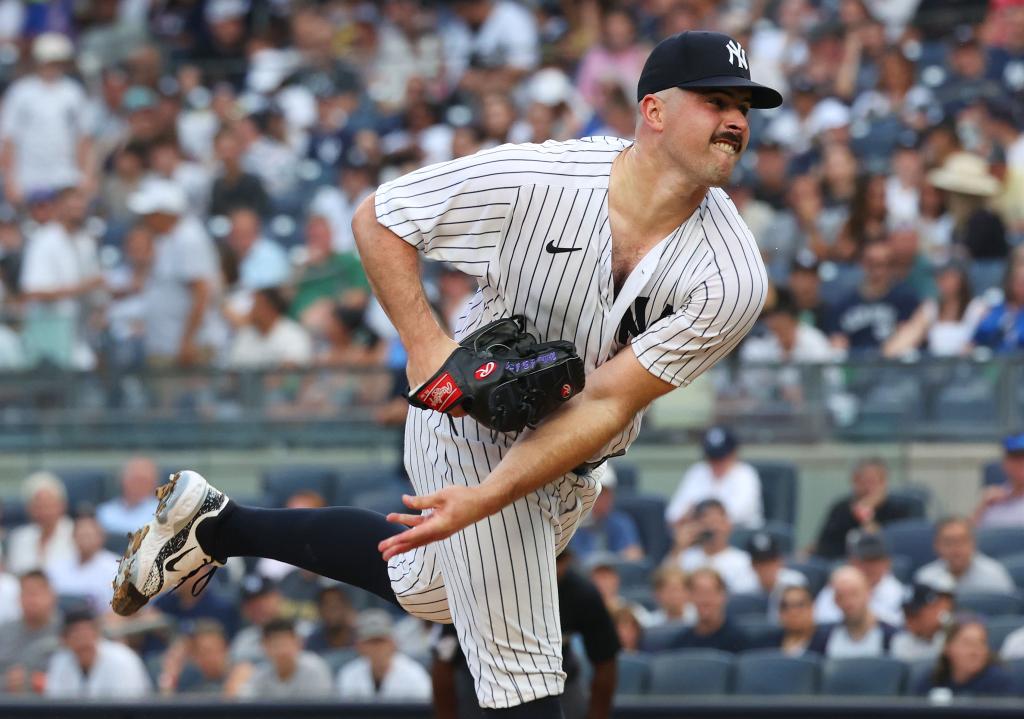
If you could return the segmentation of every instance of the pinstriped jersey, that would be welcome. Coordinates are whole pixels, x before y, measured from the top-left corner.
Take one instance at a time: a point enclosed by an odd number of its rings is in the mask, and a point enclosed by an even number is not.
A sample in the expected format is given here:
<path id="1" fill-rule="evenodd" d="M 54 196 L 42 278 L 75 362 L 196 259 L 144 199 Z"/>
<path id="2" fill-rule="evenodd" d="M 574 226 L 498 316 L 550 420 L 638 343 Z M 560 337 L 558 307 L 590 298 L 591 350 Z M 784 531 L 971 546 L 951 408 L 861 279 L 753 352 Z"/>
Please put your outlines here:
<path id="1" fill-rule="evenodd" d="M 423 168 L 380 186 L 375 199 L 377 220 L 432 259 L 447 262 L 477 279 L 479 288 L 454 330 L 457 339 L 500 317 L 521 313 L 540 342 L 561 339 L 573 341 L 589 373 L 627 346 L 648 371 L 673 385 L 685 386 L 725 356 L 739 343 L 758 317 L 766 295 L 767 277 L 756 243 L 725 191 L 712 187 L 694 213 L 643 257 L 616 293 L 612 272 L 612 243 L 608 204 L 609 177 L 614 158 L 631 142 L 617 138 L 595 137 L 539 144 L 507 144 L 452 161 Z M 624 451 L 639 433 L 642 412 L 592 460 Z M 494 440 L 509 446 L 514 435 Z"/>

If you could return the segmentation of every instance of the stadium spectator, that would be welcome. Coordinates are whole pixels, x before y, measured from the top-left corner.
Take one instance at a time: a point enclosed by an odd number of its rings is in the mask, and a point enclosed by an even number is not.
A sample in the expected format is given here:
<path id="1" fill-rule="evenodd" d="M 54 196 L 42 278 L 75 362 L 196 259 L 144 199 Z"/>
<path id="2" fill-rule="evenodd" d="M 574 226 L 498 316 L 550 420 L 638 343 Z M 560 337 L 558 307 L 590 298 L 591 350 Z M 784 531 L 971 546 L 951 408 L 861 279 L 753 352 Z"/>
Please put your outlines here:
<path id="1" fill-rule="evenodd" d="M 1003 300 L 992 306 L 979 322 L 972 337 L 974 345 L 989 348 L 998 353 L 1010 353 L 1019 352 L 1024 346 L 1024 250 L 1015 249 L 1006 267 L 1003 285 Z"/>
<path id="2" fill-rule="evenodd" d="M 282 108 L 272 103 L 239 120 L 235 127 L 244 147 L 242 162 L 243 168 L 259 179 L 273 201 L 272 206 L 287 207 L 295 190 L 298 179 L 298 157 L 287 136 L 287 128 Z"/>
<path id="3" fill-rule="evenodd" d="M 364 306 L 369 296 L 369 286 L 357 254 L 353 251 L 340 252 L 332 249 L 330 223 L 324 215 L 311 214 L 306 224 L 306 261 L 300 268 L 294 281 L 295 288 L 290 307 L 290 315 L 314 332 L 322 333 L 329 322 L 329 315 L 338 299 L 343 298 L 354 304 L 357 298 Z"/>
<path id="4" fill-rule="evenodd" d="M 1005 158 L 1005 173 L 1002 191 L 993 204 L 1007 226 L 1011 241 L 1018 240 L 1024 231 L 1024 209 L 1017 200 L 1024 192 L 1024 133 L 1021 129 L 1024 125 L 1024 117 L 1020 103 L 1000 98 L 990 98 L 983 103 L 982 128 L 985 136 L 990 138 Z"/>
<path id="5" fill-rule="evenodd" d="M 885 185 L 885 177 L 877 174 L 863 174 L 857 178 L 853 197 L 851 198 L 847 219 L 840 229 L 828 258 L 838 262 L 849 263 L 863 261 L 865 249 L 870 245 L 884 242 L 887 223 L 887 211 Z"/>
<path id="6" fill-rule="evenodd" d="M 903 586 L 891 573 L 891 559 L 884 538 L 878 533 L 858 532 L 850 535 L 848 555 L 849 564 L 858 570 L 867 581 L 870 594 L 869 604 L 872 614 L 885 623 L 897 627 L 903 624 L 902 606 L 905 590 Z M 844 610 L 833 586 L 828 586 L 819 593 L 815 601 L 815 619 L 820 624 L 839 621 Z"/>
<path id="7" fill-rule="evenodd" d="M 747 648 L 747 638 L 730 620 L 726 612 L 726 603 L 728 594 L 726 584 L 722 576 L 712 568 L 706 567 L 693 571 L 687 578 L 687 586 L 696 610 L 696 621 L 692 627 L 687 627 L 672 643 L 672 649 L 715 649 L 728 652 L 739 652 Z"/>
<path id="8" fill-rule="evenodd" d="M 789 271 L 788 282 L 788 288 L 791 293 L 799 314 L 800 321 L 819 330 L 824 331 L 827 314 L 827 307 L 821 296 L 821 281 L 819 275 L 819 264 L 812 251 L 804 249 L 798 252 Z"/>
<path id="9" fill-rule="evenodd" d="M 893 637 L 890 648 L 890 656 L 905 662 L 914 662 L 922 660 L 937 660 L 941 654 L 945 638 L 943 630 L 951 619 L 954 604 L 952 583 L 940 586 L 915 583 L 909 591 L 903 605 L 905 621 L 904 627 Z"/>
<path id="10" fill-rule="evenodd" d="M 290 700 L 307 700 L 330 696 L 332 692 L 332 678 L 327 664 L 315 654 L 302 650 L 302 640 L 298 635 L 293 621 L 278 618 L 269 622 L 262 627 L 262 644 L 267 661 L 258 665 L 241 692 L 241 696 L 253 699 Z"/>
<path id="11" fill-rule="evenodd" d="M 105 612 L 112 598 L 111 567 L 116 566 L 119 557 L 104 547 L 105 534 L 97 519 L 92 514 L 81 514 L 74 520 L 73 537 L 76 553 L 73 557 L 51 562 L 46 570 L 54 590 L 58 595 L 83 598 L 91 610 L 96 613 Z"/>
<path id="12" fill-rule="evenodd" d="M 78 369 L 92 369 L 95 364 L 95 358 L 82 331 L 85 312 L 85 295 L 99 286 L 94 248 L 89 253 L 88 238 L 84 238 L 80 250 L 78 239 L 81 205 L 75 188 L 65 187 L 56 191 L 53 220 L 38 226 L 28 234 L 19 281 L 22 299 L 27 302 L 22 329 L 22 338 L 28 361 L 33 364 L 47 361 L 60 367 Z"/>
<path id="13" fill-rule="evenodd" d="M 189 201 L 189 206 L 196 214 L 205 215 L 210 197 L 212 177 L 208 169 L 200 163 L 186 159 L 179 143 L 173 135 L 165 135 L 158 138 L 150 145 L 147 164 L 152 174 L 177 183 L 185 192 Z"/>
<path id="14" fill-rule="evenodd" d="M 182 694 L 222 695 L 230 693 L 233 668 L 229 658 L 228 643 L 224 627 L 214 620 L 203 619 L 196 622 L 187 636 L 187 660 L 177 677 L 174 689 L 175 693 Z"/>
<path id="15" fill-rule="evenodd" d="M 448 26 L 442 36 L 449 84 L 457 85 L 462 92 L 474 95 L 488 91 L 509 92 L 539 64 L 538 30 L 535 19 L 525 7 L 508 0 L 458 0 L 453 7 L 460 21 Z"/>
<path id="16" fill-rule="evenodd" d="M 219 264 L 214 246 L 199 220 L 188 213 L 188 200 L 183 190 L 173 182 L 160 179 L 149 179 L 129 199 L 130 210 L 142 217 L 142 222 L 157 237 L 151 277 L 145 292 L 146 344 L 147 360 L 158 367 L 176 364 L 187 366 L 203 363 L 211 359 L 220 342 L 219 320 L 214 311 L 214 299 L 220 288 Z"/>
<path id="17" fill-rule="evenodd" d="M 77 610 L 68 613 L 64 618 L 62 632 L 63 648 L 57 651 L 50 660 L 46 676 L 45 695 L 52 698 L 111 699 L 116 698 L 127 699 L 144 697 L 152 691 L 152 684 L 142 660 L 128 647 L 102 638 L 98 621 L 91 610 Z"/>
<path id="18" fill-rule="evenodd" d="M 999 651 L 999 655 L 1002 660 L 1007 661 L 1015 660 L 1024 658 L 1024 628 L 1018 628 L 1011 632 L 1005 639 Z"/>
<path id="19" fill-rule="evenodd" d="M 349 701 L 394 700 L 411 701 L 429 701 L 432 693 L 430 676 L 422 666 L 399 651 L 392 637 L 393 625 L 391 617 L 385 610 L 367 609 L 359 615 L 356 626 L 356 645 L 360 657 L 343 666 L 337 675 L 337 690 L 342 700 Z"/>
<path id="20" fill-rule="evenodd" d="M 919 303 L 918 299 L 911 291 L 895 282 L 891 247 L 885 241 L 877 241 L 865 246 L 861 255 L 865 281 L 830 308 L 826 329 L 836 350 L 848 353 L 852 357 L 870 356 L 880 351 L 883 345 L 902 324 L 911 318 Z"/>
<path id="21" fill-rule="evenodd" d="M 67 499 L 64 485 L 58 477 L 50 472 L 40 471 L 29 475 L 23 482 L 22 493 L 27 503 L 27 510 L 30 523 L 12 530 L 7 540 L 7 563 L 9 571 L 17 575 L 33 569 L 45 569 L 58 562 L 72 559 L 76 552 L 73 537 L 73 521 L 67 514 Z"/>
<path id="22" fill-rule="evenodd" d="M 184 583 L 178 590 L 159 597 L 153 604 L 154 609 L 182 623 L 203 620 L 213 620 L 222 625 L 231 637 L 239 626 L 239 611 L 235 604 L 222 597 L 216 587 L 217 582 L 206 578 L 206 572 L 200 572 Z M 204 583 L 211 581 L 215 585 L 204 591 L 196 591 L 196 587 L 204 588 Z"/>
<path id="23" fill-rule="evenodd" d="M 336 253 L 341 253 L 345 256 L 356 251 L 351 225 L 355 209 L 376 187 L 378 178 L 377 168 L 371 164 L 370 160 L 362 150 L 353 146 L 345 155 L 338 176 L 337 187 L 329 186 L 319 189 L 313 197 L 309 206 L 309 218 L 322 217 L 328 222 L 330 233 L 330 247 Z"/>
<path id="24" fill-rule="evenodd" d="M 843 566 L 833 572 L 829 587 L 824 591 L 829 591 L 840 611 L 839 622 L 828 626 L 816 633 L 809 649 L 829 658 L 865 657 L 882 656 L 888 653 L 892 639 L 897 630 L 892 626 L 878 619 L 871 608 L 871 590 L 868 580 L 860 569 L 852 566 Z"/>
<path id="25" fill-rule="evenodd" d="M 576 77 L 576 85 L 583 99 L 592 107 L 600 107 L 602 103 L 602 84 L 611 83 L 631 94 L 635 88 L 650 48 L 637 39 L 636 19 L 629 8 L 612 6 L 602 17 L 601 41 L 584 53 Z"/>
<path id="26" fill-rule="evenodd" d="M 0 673 L 3 677 L 4 691 L 11 693 L 32 692 L 41 693 L 44 686 L 45 671 L 51 657 L 59 647 L 61 616 L 57 606 L 57 598 L 45 574 L 40 570 L 30 570 L 19 577 L 19 601 L 21 618 L 0 624 Z"/>
<path id="27" fill-rule="evenodd" d="M 959 152 L 948 156 L 941 166 L 928 173 L 927 180 L 935 187 L 947 193 L 946 201 L 954 222 L 952 239 L 954 247 L 971 259 L 978 260 L 1006 258 L 1008 249 L 1003 222 L 999 217 L 985 206 L 986 201 L 1000 191 L 1000 181 L 990 173 L 987 162 L 982 158 L 969 152 Z"/>
<path id="28" fill-rule="evenodd" d="M 611 613 L 619 643 L 622 651 L 627 654 L 636 654 L 641 650 L 644 633 L 644 628 L 634 608 L 629 605 L 622 605 Z"/>
<path id="29" fill-rule="evenodd" d="M 96 513 L 97 518 L 105 531 L 114 535 L 125 535 L 145 524 L 155 511 L 158 501 L 154 495 L 158 481 L 158 469 L 156 464 L 150 457 L 138 456 L 127 461 L 121 471 L 120 483 L 121 491 L 120 495 L 100 504 Z"/>
<path id="30" fill-rule="evenodd" d="M 116 369 L 140 369 L 145 363 L 145 289 L 151 275 L 155 253 L 155 239 L 152 233 L 142 225 L 137 225 L 129 229 L 123 240 L 122 263 L 108 269 L 103 276 L 110 298 L 103 323 L 104 334 L 101 348 L 104 364 Z M 132 527 L 141 526 L 136 523 Z"/>
<path id="31" fill-rule="evenodd" d="M 782 631 L 779 647 L 782 652 L 788 656 L 802 656 L 808 651 L 817 630 L 813 613 L 813 595 L 805 585 L 791 585 L 782 590 L 778 609 L 779 621 Z"/>
<path id="32" fill-rule="evenodd" d="M 806 586 L 807 580 L 803 573 L 783 565 L 783 551 L 780 541 L 773 535 L 766 532 L 757 532 L 749 537 L 746 544 L 746 550 L 750 557 L 753 569 L 758 578 L 758 585 L 755 593 L 768 596 L 768 617 L 774 621 L 779 620 L 779 607 L 783 594 L 789 586 Z"/>
<path id="33" fill-rule="evenodd" d="M 971 340 L 978 324 L 989 309 L 984 299 L 973 297 L 969 278 L 966 270 L 961 264 L 949 263 L 935 269 L 935 281 L 938 297 L 925 299 L 907 322 L 902 325 L 883 345 L 883 355 L 892 358 L 904 356 L 922 349 L 932 356 L 941 357 L 955 357 L 964 355 L 971 348 Z"/>
<path id="34" fill-rule="evenodd" d="M 263 288 L 254 293 L 248 323 L 238 331 L 229 350 L 228 365 L 233 368 L 290 368 L 308 366 L 313 358 L 312 339 L 307 330 L 287 315 L 287 302 L 280 291 L 275 288 Z"/>
<path id="35" fill-rule="evenodd" d="M 938 558 L 920 568 L 914 577 L 917 582 L 933 586 L 941 586 L 951 582 L 958 592 L 1010 592 L 1015 589 L 1013 580 L 1003 566 L 997 561 L 977 551 L 973 526 L 970 520 L 965 517 L 953 516 L 942 519 L 936 524 L 934 547 Z"/>
<path id="36" fill-rule="evenodd" d="M 822 363 L 830 361 L 834 354 L 828 338 L 816 327 L 800 321 L 800 311 L 791 292 L 787 288 L 778 287 L 775 294 L 775 301 L 763 310 L 761 320 L 770 332 L 759 337 L 752 337 L 743 344 L 740 355 L 743 362 L 780 364 L 801 363 Z M 800 377 L 788 377 L 790 386 L 799 386 Z"/>
<path id="37" fill-rule="evenodd" d="M 240 613 L 246 625 L 235 635 L 230 648 L 232 661 L 237 663 L 246 662 L 256 664 L 266 659 L 262 643 L 262 632 L 264 627 L 274 620 L 280 618 L 282 610 L 282 598 L 276 585 L 270 580 L 257 574 L 251 574 L 244 578 L 241 585 L 241 596 Z"/>
<path id="38" fill-rule="evenodd" d="M 353 646 L 355 639 L 355 625 L 357 614 L 344 586 L 338 583 L 322 584 L 317 600 L 318 621 L 305 642 L 307 650 L 322 654 L 339 649 L 345 649 Z"/>
<path id="39" fill-rule="evenodd" d="M 609 612 L 614 611 L 617 607 L 630 603 L 621 596 L 621 579 L 618 569 L 619 558 L 611 552 L 598 550 L 591 553 L 582 563 L 588 577 L 600 593 Z"/>
<path id="40" fill-rule="evenodd" d="M 767 136 L 756 148 L 756 159 L 753 182 L 754 198 L 765 203 L 777 211 L 782 211 L 786 209 L 790 178 L 788 177 L 787 166 L 789 155 L 786 149 L 778 142 Z"/>
<path id="41" fill-rule="evenodd" d="M 836 501 L 830 508 L 823 523 L 814 548 L 814 554 L 827 559 L 839 559 L 845 556 L 849 534 L 854 530 L 865 532 L 876 531 L 887 523 L 909 518 L 910 508 L 888 496 L 888 466 L 883 459 L 871 457 L 858 462 L 851 475 L 851 494 Z"/>
<path id="42" fill-rule="evenodd" d="M 955 696 L 1012 696 L 1015 692 L 1014 680 L 997 662 L 997 658 L 988 646 L 988 633 L 984 622 L 974 619 L 967 619 L 953 623 L 947 631 L 944 645 L 934 671 L 923 677 L 915 688 L 917 694 L 930 694 L 936 689 L 946 689 Z"/>
<path id="43" fill-rule="evenodd" d="M 714 426 L 705 431 L 702 444 L 705 460 L 691 466 L 683 476 L 666 509 L 666 520 L 669 525 L 693 524 L 695 506 L 705 499 L 716 499 L 727 509 L 729 519 L 735 526 L 754 528 L 763 525 L 763 511 L 760 478 L 753 467 L 739 458 L 739 442 L 734 432 L 726 426 Z"/>
<path id="44" fill-rule="evenodd" d="M 649 613 L 646 618 L 650 626 L 678 622 L 693 624 L 696 620 L 696 611 L 691 601 L 687 587 L 686 575 L 678 566 L 671 564 L 662 564 L 653 574 L 651 580 L 657 609 Z"/>
<path id="45" fill-rule="evenodd" d="M 128 200 L 140 187 L 147 177 L 145 148 L 140 143 L 130 143 L 117 148 L 111 159 L 111 171 L 104 175 L 100 189 L 100 202 L 103 212 L 116 229 L 122 230 L 130 224 L 133 218 L 133 214 L 128 206 Z"/>
<path id="46" fill-rule="evenodd" d="M 615 499 L 617 483 L 617 476 L 613 467 L 606 462 L 601 475 L 601 492 L 594 504 L 589 517 L 577 530 L 571 541 L 571 545 L 575 554 L 584 560 L 595 551 L 606 551 L 611 552 L 627 560 L 641 560 L 644 555 L 639 533 L 633 518 L 628 514 L 615 508 Z"/>
<path id="47" fill-rule="evenodd" d="M 1003 445 L 1004 453 L 1002 467 L 1006 480 L 1002 484 L 985 488 L 982 500 L 975 514 L 975 524 L 980 527 L 1024 526 L 1024 432 L 1005 437 Z"/>
<path id="48" fill-rule="evenodd" d="M 0 165 L 4 178 L 4 190 L 8 203 L 19 206 L 32 192 L 55 189 L 81 183 L 88 186 L 95 182 L 95 172 L 91 133 L 86 112 L 87 108 L 86 96 L 81 85 L 64 73 L 65 64 L 73 59 L 74 49 L 71 40 L 65 35 L 47 32 L 36 37 L 32 43 L 32 57 L 36 71 L 17 80 L 6 89 L 0 120 Z"/>
<path id="49" fill-rule="evenodd" d="M 231 229 L 227 239 L 228 246 L 232 249 L 239 264 L 239 287 L 245 290 L 255 290 L 282 285 L 289 277 L 291 270 L 288 258 L 283 248 L 276 242 L 268 238 L 264 234 L 260 217 L 253 209 L 240 207 L 233 210 L 230 214 Z"/>
<path id="50" fill-rule="evenodd" d="M 223 128 L 217 134 L 215 140 L 216 155 L 220 165 L 219 172 L 212 185 L 209 204 L 209 211 L 212 216 L 228 216 L 234 209 L 245 208 L 253 210 L 262 217 L 267 217 L 270 213 L 270 199 L 260 179 L 244 170 L 242 165 L 243 145 L 237 131 L 231 128 Z"/>
<path id="51" fill-rule="evenodd" d="M 685 572 L 692 572 L 699 568 L 710 567 L 715 569 L 732 593 L 755 593 L 759 585 L 757 576 L 753 569 L 749 554 L 729 544 L 733 526 L 721 501 L 715 499 L 705 499 L 694 508 L 694 521 L 678 525 L 671 557 Z"/>

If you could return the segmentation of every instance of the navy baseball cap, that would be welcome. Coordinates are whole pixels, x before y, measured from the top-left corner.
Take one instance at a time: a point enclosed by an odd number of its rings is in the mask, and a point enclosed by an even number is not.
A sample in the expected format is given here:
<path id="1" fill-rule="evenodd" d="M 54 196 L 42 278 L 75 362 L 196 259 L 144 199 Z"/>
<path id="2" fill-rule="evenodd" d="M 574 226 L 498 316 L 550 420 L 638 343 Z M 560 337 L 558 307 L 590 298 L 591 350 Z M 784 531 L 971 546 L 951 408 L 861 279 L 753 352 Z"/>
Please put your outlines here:
<path id="1" fill-rule="evenodd" d="M 728 427 L 722 426 L 712 426 L 705 433 L 702 444 L 705 456 L 710 459 L 721 459 L 733 453 L 738 447 L 738 441 L 735 435 Z"/>
<path id="2" fill-rule="evenodd" d="M 674 87 L 686 89 L 747 88 L 751 90 L 751 107 L 764 109 L 778 107 L 784 100 L 779 92 L 751 80 L 746 50 L 734 39 L 723 33 L 704 31 L 686 31 L 666 38 L 654 47 L 646 61 L 639 80 L 637 94 L 638 103 L 646 95 Z"/>

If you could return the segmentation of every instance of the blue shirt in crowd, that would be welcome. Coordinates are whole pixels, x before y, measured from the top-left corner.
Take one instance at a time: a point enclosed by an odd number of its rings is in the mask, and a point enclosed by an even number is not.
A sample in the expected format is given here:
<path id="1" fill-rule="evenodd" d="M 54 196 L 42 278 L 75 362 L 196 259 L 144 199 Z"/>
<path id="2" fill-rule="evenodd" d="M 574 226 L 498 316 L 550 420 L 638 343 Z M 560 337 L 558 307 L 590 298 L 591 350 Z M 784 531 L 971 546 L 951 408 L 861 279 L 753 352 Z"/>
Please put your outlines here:
<path id="1" fill-rule="evenodd" d="M 880 298 L 866 299 L 860 287 L 833 305 L 826 319 L 826 334 L 844 334 L 848 339 L 851 354 L 864 353 L 879 349 L 895 330 L 897 326 L 911 317 L 919 304 L 917 296 L 903 285 L 896 285 Z"/>
<path id="2" fill-rule="evenodd" d="M 1004 302 L 992 308 L 977 326 L 973 340 L 976 345 L 990 348 L 998 352 L 1011 352 L 1016 351 L 1024 347 L 1024 309 L 1012 309 Z"/>
<path id="3" fill-rule="evenodd" d="M 593 552 L 602 550 L 617 553 L 631 546 L 640 546 L 641 542 L 635 522 L 629 514 L 618 510 L 612 510 L 604 519 L 599 521 L 579 527 L 570 543 L 570 548 L 580 557 L 585 557 Z"/>

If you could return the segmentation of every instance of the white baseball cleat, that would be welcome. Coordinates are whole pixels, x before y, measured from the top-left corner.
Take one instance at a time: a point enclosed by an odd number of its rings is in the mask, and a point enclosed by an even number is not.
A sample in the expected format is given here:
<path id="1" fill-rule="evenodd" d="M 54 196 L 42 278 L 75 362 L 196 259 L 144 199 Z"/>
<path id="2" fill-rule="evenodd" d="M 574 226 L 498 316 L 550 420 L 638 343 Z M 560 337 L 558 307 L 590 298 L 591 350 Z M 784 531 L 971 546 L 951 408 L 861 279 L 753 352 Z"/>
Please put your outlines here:
<path id="1" fill-rule="evenodd" d="M 113 583 L 114 591 L 111 605 L 116 614 L 127 616 L 137 611 L 152 598 L 167 590 L 174 589 L 203 568 L 212 565 L 211 570 L 223 564 L 203 551 L 196 537 L 196 529 L 200 521 L 219 514 L 227 504 L 227 497 L 197 472 L 185 470 L 172 475 L 167 483 L 157 488 L 156 495 L 160 500 L 152 520 L 133 534 L 121 560 Z"/>

